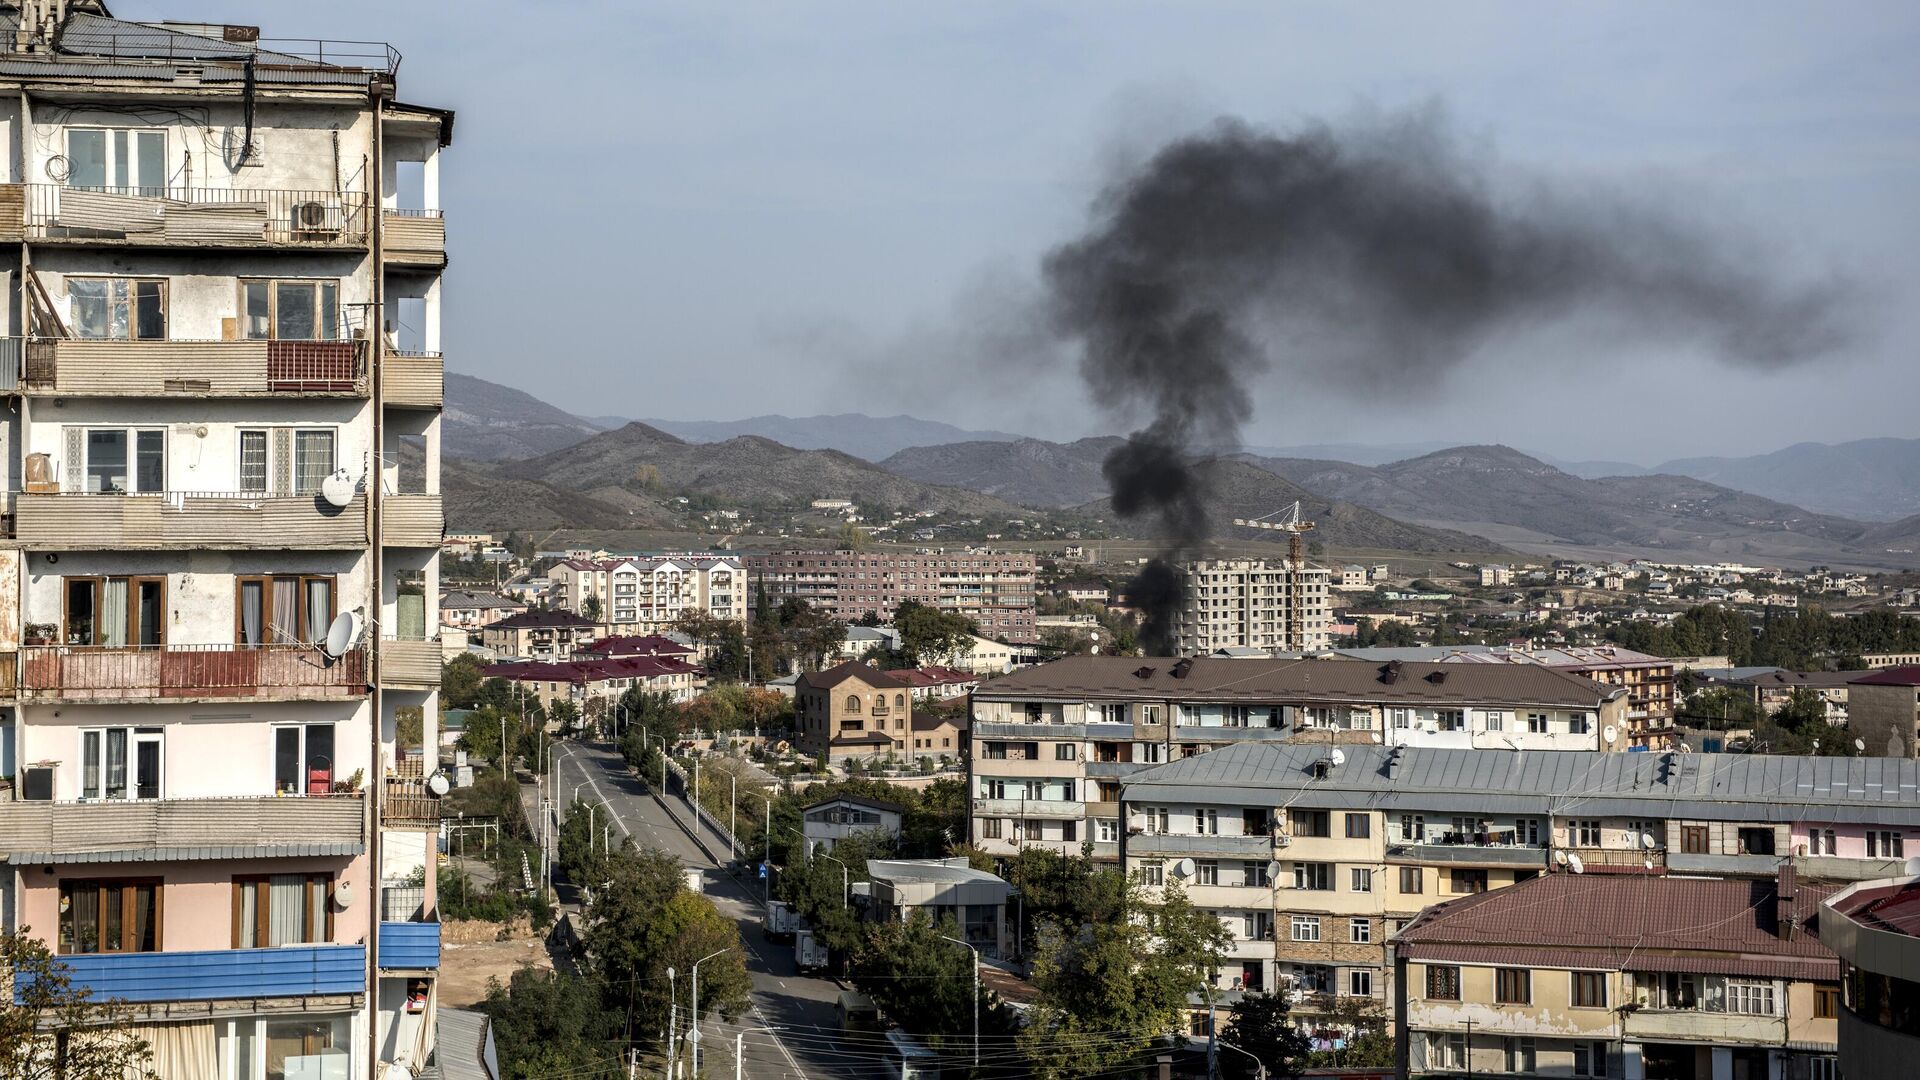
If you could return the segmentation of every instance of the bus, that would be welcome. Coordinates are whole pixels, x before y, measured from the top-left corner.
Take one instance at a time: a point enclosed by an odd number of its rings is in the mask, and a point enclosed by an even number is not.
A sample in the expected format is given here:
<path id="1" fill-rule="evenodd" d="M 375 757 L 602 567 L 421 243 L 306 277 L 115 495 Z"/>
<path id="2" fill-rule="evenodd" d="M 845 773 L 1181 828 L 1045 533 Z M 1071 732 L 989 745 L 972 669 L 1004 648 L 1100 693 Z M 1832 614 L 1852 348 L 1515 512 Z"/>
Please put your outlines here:
<path id="1" fill-rule="evenodd" d="M 882 1032 L 886 1026 L 876 1005 L 866 995 L 853 991 L 845 991 L 838 995 L 836 1006 L 840 1030 L 847 1032 Z"/>

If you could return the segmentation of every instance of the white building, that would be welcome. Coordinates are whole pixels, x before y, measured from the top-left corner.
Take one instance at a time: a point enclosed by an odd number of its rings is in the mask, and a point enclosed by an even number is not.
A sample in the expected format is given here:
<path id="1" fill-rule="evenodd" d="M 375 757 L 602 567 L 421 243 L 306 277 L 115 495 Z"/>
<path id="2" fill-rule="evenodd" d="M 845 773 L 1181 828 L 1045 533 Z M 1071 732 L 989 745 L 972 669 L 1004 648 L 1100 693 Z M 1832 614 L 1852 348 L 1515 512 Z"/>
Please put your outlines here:
<path id="1" fill-rule="evenodd" d="M 1330 643 L 1329 571 L 1325 568 L 1293 564 L 1287 559 L 1201 560 L 1185 565 L 1185 596 L 1176 620 L 1177 651 L 1185 655 L 1203 655 L 1222 648 L 1248 647 L 1285 651 L 1325 649 Z"/>
<path id="2" fill-rule="evenodd" d="M 659 633 L 690 609 L 721 619 L 744 623 L 747 611 L 747 583 L 740 563 L 728 557 L 704 553 L 658 557 L 568 558 L 551 567 L 548 576 L 555 605 L 577 613 L 585 611 L 590 601 L 598 608 L 597 619 L 623 635 Z"/>

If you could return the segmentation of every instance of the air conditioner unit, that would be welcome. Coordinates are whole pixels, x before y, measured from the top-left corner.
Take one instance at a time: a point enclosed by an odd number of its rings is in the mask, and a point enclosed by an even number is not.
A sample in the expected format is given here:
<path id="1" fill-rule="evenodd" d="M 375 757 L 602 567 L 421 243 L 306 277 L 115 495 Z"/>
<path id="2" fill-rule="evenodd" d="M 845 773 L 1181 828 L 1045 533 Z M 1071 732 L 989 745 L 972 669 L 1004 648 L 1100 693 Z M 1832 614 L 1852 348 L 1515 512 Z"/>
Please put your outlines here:
<path id="1" fill-rule="evenodd" d="M 1277 833 L 1274 839 L 1275 846 L 1280 847 L 1286 847 L 1290 846 L 1292 839 L 1291 835 L 1285 832 Z"/>
<path id="2" fill-rule="evenodd" d="M 311 240 L 324 240 L 336 237 L 340 229 L 332 206 L 320 201 L 306 201 L 294 205 L 292 212 L 292 229 L 296 239 Z"/>

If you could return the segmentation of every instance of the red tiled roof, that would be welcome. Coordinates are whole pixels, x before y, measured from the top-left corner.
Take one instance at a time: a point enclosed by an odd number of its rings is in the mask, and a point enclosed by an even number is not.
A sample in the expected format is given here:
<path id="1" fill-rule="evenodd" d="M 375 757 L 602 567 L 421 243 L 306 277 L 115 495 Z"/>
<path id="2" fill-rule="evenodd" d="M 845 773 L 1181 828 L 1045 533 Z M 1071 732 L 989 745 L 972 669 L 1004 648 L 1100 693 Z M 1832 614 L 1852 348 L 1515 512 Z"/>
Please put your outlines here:
<path id="1" fill-rule="evenodd" d="M 696 652 L 693 648 L 660 635 L 624 635 L 604 638 L 579 651 L 596 656 L 617 657 L 650 656 L 686 656 Z"/>
<path id="2" fill-rule="evenodd" d="M 917 668 L 892 670 L 889 674 L 910 686 L 918 688 L 946 685 L 958 685 L 978 682 L 978 677 L 970 673 L 944 666 L 923 666 Z"/>
<path id="3" fill-rule="evenodd" d="M 1582 875 L 1558 873 L 1431 908 L 1399 935 L 1397 949 L 1405 958 L 1492 964 L 1513 963 L 1559 968 L 1699 972 L 1822 980 L 1838 979 L 1838 960 L 1817 938 L 1814 925 L 1820 902 L 1837 890 L 1793 881 L 1714 879 L 1651 875 Z M 1787 940 L 1777 931 L 1783 914 L 1797 927 Z"/>
<path id="4" fill-rule="evenodd" d="M 822 671 L 802 674 L 796 682 L 796 686 L 812 689 L 831 690 L 850 678 L 857 678 L 875 689 L 904 689 L 910 685 L 895 678 L 891 674 L 857 661 L 848 661 Z"/>
<path id="5" fill-rule="evenodd" d="M 696 673 L 699 669 L 695 666 L 670 657 L 630 657 L 614 659 L 588 659 L 549 663 L 533 662 L 510 662 L 491 665 L 483 669 L 482 676 L 490 678 L 502 678 L 517 681 L 542 681 L 580 683 L 629 678 L 649 678 Z"/>
<path id="6" fill-rule="evenodd" d="M 1920 878 L 1895 885 L 1857 891 L 1834 909 L 1859 923 L 1883 930 L 1910 936 L 1920 936 Z"/>
<path id="7" fill-rule="evenodd" d="M 589 628 L 597 624 L 576 614 L 562 610 L 527 610 L 515 614 L 483 627 L 488 630 L 504 630 L 530 628 Z"/>
<path id="8" fill-rule="evenodd" d="M 1920 686 L 1920 665 L 1907 665 L 1882 669 L 1857 679 L 1851 680 L 1851 685 L 1871 685 Z"/>

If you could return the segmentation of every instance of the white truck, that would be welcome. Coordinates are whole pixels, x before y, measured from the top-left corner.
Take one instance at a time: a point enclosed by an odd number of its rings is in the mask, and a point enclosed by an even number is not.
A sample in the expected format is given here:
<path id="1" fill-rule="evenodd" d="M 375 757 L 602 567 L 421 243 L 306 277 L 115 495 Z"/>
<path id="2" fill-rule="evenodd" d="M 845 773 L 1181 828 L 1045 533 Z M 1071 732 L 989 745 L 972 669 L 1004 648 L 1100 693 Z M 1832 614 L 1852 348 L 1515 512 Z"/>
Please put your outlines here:
<path id="1" fill-rule="evenodd" d="M 767 906 L 763 921 L 763 931 L 769 939 L 787 940 L 804 927 L 804 921 L 789 903 L 778 901 L 771 901 Z"/>
<path id="2" fill-rule="evenodd" d="M 823 969 L 829 963 L 829 949 L 809 930 L 798 930 L 794 937 L 796 966 L 802 971 Z"/>

